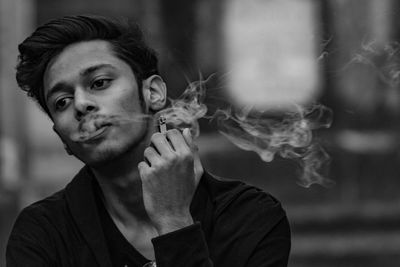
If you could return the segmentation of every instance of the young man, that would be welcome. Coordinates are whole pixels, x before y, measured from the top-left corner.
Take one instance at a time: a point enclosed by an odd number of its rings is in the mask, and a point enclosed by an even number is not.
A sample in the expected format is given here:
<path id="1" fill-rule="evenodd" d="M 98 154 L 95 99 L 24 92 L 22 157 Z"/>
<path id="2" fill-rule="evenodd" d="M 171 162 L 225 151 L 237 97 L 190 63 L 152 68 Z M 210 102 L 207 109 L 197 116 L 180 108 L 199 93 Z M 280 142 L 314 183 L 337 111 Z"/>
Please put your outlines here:
<path id="1" fill-rule="evenodd" d="M 165 133 L 157 132 L 153 115 L 166 105 L 166 85 L 158 74 L 156 54 L 146 45 L 138 27 L 93 16 L 76 16 L 58 19 L 41 26 L 19 46 L 20 55 L 17 70 L 17 80 L 21 88 L 36 100 L 54 123 L 53 128 L 64 144 L 67 152 L 84 162 L 85 166 L 63 190 L 24 209 L 15 223 L 7 248 L 7 266 L 135 266 L 204 266 L 286 266 L 290 248 L 290 231 L 285 213 L 278 201 L 260 190 L 237 181 L 225 181 L 214 177 L 203 170 L 189 130 L 179 131 L 173 128 Z"/>

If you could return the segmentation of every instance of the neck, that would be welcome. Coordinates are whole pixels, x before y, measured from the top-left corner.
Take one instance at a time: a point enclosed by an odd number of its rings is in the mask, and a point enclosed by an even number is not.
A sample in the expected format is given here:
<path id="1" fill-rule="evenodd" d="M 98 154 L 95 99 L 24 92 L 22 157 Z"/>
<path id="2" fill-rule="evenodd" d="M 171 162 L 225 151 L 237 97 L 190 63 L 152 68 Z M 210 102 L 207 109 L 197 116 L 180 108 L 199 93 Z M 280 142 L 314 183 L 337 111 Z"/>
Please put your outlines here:
<path id="1" fill-rule="evenodd" d="M 104 202 L 107 209 L 111 216 L 118 219 L 122 224 L 130 224 L 133 222 L 144 223 L 149 221 L 143 202 L 142 186 L 139 172 L 137 166 L 139 162 L 143 160 L 143 152 L 148 144 L 148 138 L 144 138 L 142 142 L 131 151 L 127 152 L 115 159 L 101 164 L 101 166 L 92 166 L 91 168 L 102 190 L 104 197 Z"/>

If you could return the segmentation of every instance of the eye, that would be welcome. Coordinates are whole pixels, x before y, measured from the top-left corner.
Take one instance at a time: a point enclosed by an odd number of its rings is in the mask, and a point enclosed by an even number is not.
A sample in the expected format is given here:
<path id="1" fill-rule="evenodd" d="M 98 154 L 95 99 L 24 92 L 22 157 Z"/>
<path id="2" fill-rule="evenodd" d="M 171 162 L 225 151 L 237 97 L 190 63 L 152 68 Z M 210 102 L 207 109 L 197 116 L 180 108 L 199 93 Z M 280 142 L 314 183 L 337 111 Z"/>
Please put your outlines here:
<path id="1" fill-rule="evenodd" d="M 112 79 L 97 79 L 99 80 L 95 80 L 91 85 L 91 89 L 97 90 L 99 89 L 103 89 L 105 88 L 110 84 L 111 80 Z"/>
<path id="2" fill-rule="evenodd" d="M 71 101 L 71 97 L 62 97 L 58 99 L 57 99 L 54 104 L 55 109 L 56 111 L 60 111 L 66 108 Z"/>

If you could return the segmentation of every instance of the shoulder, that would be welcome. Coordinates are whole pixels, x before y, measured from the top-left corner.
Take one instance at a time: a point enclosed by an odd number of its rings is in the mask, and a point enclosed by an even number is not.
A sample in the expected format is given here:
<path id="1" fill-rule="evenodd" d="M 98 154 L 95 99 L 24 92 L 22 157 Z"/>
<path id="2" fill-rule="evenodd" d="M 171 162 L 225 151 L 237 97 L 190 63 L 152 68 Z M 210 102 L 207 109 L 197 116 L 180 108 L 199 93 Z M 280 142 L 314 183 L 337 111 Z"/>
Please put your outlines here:
<path id="1" fill-rule="evenodd" d="M 283 262 L 287 261 L 290 248 L 290 229 L 285 212 L 280 202 L 270 194 L 261 189 L 237 180 L 230 180 L 209 174 L 205 174 L 202 183 L 205 185 L 209 200 L 213 209 L 211 234 L 209 236 L 211 250 L 216 262 L 223 266 L 245 266 L 247 262 L 256 262 L 255 266 L 260 266 L 272 260 L 280 260 Z"/>
<path id="2" fill-rule="evenodd" d="M 276 209 L 284 212 L 280 202 L 273 196 L 269 193 L 255 186 L 247 184 L 239 180 L 235 180 L 219 177 L 210 173 L 206 173 L 204 177 L 204 183 L 208 190 L 211 201 L 215 204 L 217 209 L 216 212 L 223 212 L 227 209 L 246 207 L 252 210 L 258 210 L 259 212 L 267 210 L 272 210 Z"/>
<path id="3" fill-rule="evenodd" d="M 86 168 L 82 168 L 68 184 L 62 189 L 45 198 L 35 202 L 24 208 L 20 213 L 17 219 L 16 224 L 17 224 L 21 221 L 30 220 L 42 223 L 51 223 L 55 226 L 65 224 L 65 220 L 70 218 L 70 212 L 71 198 L 76 198 L 76 201 L 81 202 L 81 208 L 84 201 L 81 201 L 83 197 L 91 188 L 92 179 L 87 179 L 88 174 Z"/>
<path id="4" fill-rule="evenodd" d="M 50 248 L 54 245 L 53 239 L 57 232 L 57 224 L 58 222 L 56 213 L 61 213 L 64 205 L 65 205 L 63 199 L 63 191 L 59 191 L 51 196 L 30 205 L 22 210 L 15 221 L 13 228 L 10 234 L 7 246 L 7 254 L 8 260 L 18 260 L 19 255 L 23 254 L 28 258 L 36 255 L 49 263 L 54 256 Z"/>
<path id="5" fill-rule="evenodd" d="M 57 192 L 52 195 L 34 203 L 26 207 L 22 210 L 18 216 L 14 225 L 13 234 L 27 231 L 32 230 L 32 227 L 45 228 L 59 217 L 61 216 L 58 215 L 66 212 L 65 190 L 64 189 Z M 28 225 L 31 227 L 26 227 Z"/>
<path id="6" fill-rule="evenodd" d="M 242 230 L 245 232 L 252 231 L 262 231 L 266 233 L 270 231 L 277 224 L 282 220 L 286 219 L 286 214 L 280 202 L 275 197 L 261 189 L 237 180 L 232 180 L 220 177 L 207 173 L 204 177 L 204 181 L 209 193 L 209 197 L 213 204 L 214 208 L 214 218 L 223 225 L 225 229 L 235 231 Z"/>
<path id="7" fill-rule="evenodd" d="M 52 210 L 58 210 L 63 207 L 64 207 L 66 203 L 65 194 L 65 188 L 56 192 L 51 195 L 33 203 L 25 208 L 24 209 L 23 211 L 36 213 L 37 212 L 44 212 Z"/>

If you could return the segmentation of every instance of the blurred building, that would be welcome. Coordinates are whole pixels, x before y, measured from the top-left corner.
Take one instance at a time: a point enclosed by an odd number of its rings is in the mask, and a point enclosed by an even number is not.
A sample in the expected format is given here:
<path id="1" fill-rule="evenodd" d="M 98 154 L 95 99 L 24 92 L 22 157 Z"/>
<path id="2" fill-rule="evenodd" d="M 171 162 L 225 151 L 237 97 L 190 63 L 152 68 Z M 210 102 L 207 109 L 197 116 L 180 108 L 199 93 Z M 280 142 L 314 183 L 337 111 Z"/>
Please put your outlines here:
<path id="1" fill-rule="evenodd" d="M 284 106 L 294 102 L 301 104 L 321 102 L 334 110 L 334 122 L 331 129 L 317 132 L 317 136 L 326 147 L 332 159 L 329 176 L 337 183 L 334 187 L 326 188 L 316 185 L 306 189 L 297 185 L 299 167 L 295 162 L 277 157 L 273 162 L 266 164 L 254 153 L 242 151 L 218 134 L 214 124 L 205 120 L 200 122 L 203 133 L 199 140 L 200 149 L 207 169 L 219 175 L 243 180 L 261 187 L 281 200 L 286 208 L 293 232 L 293 248 L 289 266 L 397 266 L 400 261 L 400 198 L 398 192 L 400 187 L 399 128 L 400 117 L 399 60 L 399 26 L 396 15 L 400 8 L 396 0 L 331 0 L 327 1 L 301 0 L 239 1 L 185 0 L 117 0 L 113 1 L 43 0 L 38 1 L 0 0 L 0 143 L 1 147 L 0 176 L 0 255 L 4 255 L 5 244 L 12 223 L 21 208 L 64 187 L 82 165 L 79 161 L 66 155 L 61 144 L 51 129 L 51 121 L 17 89 L 14 70 L 18 44 L 38 25 L 50 19 L 72 14 L 94 14 L 135 19 L 142 24 L 150 42 L 160 55 L 160 67 L 172 98 L 179 96 L 189 82 L 215 73 L 216 78 L 207 97 L 211 108 L 217 108 L 220 100 L 228 99 L 237 104 L 254 102 L 256 106 Z M 0 266 L 4 265 L 3 256 L 0 256 Z"/>

